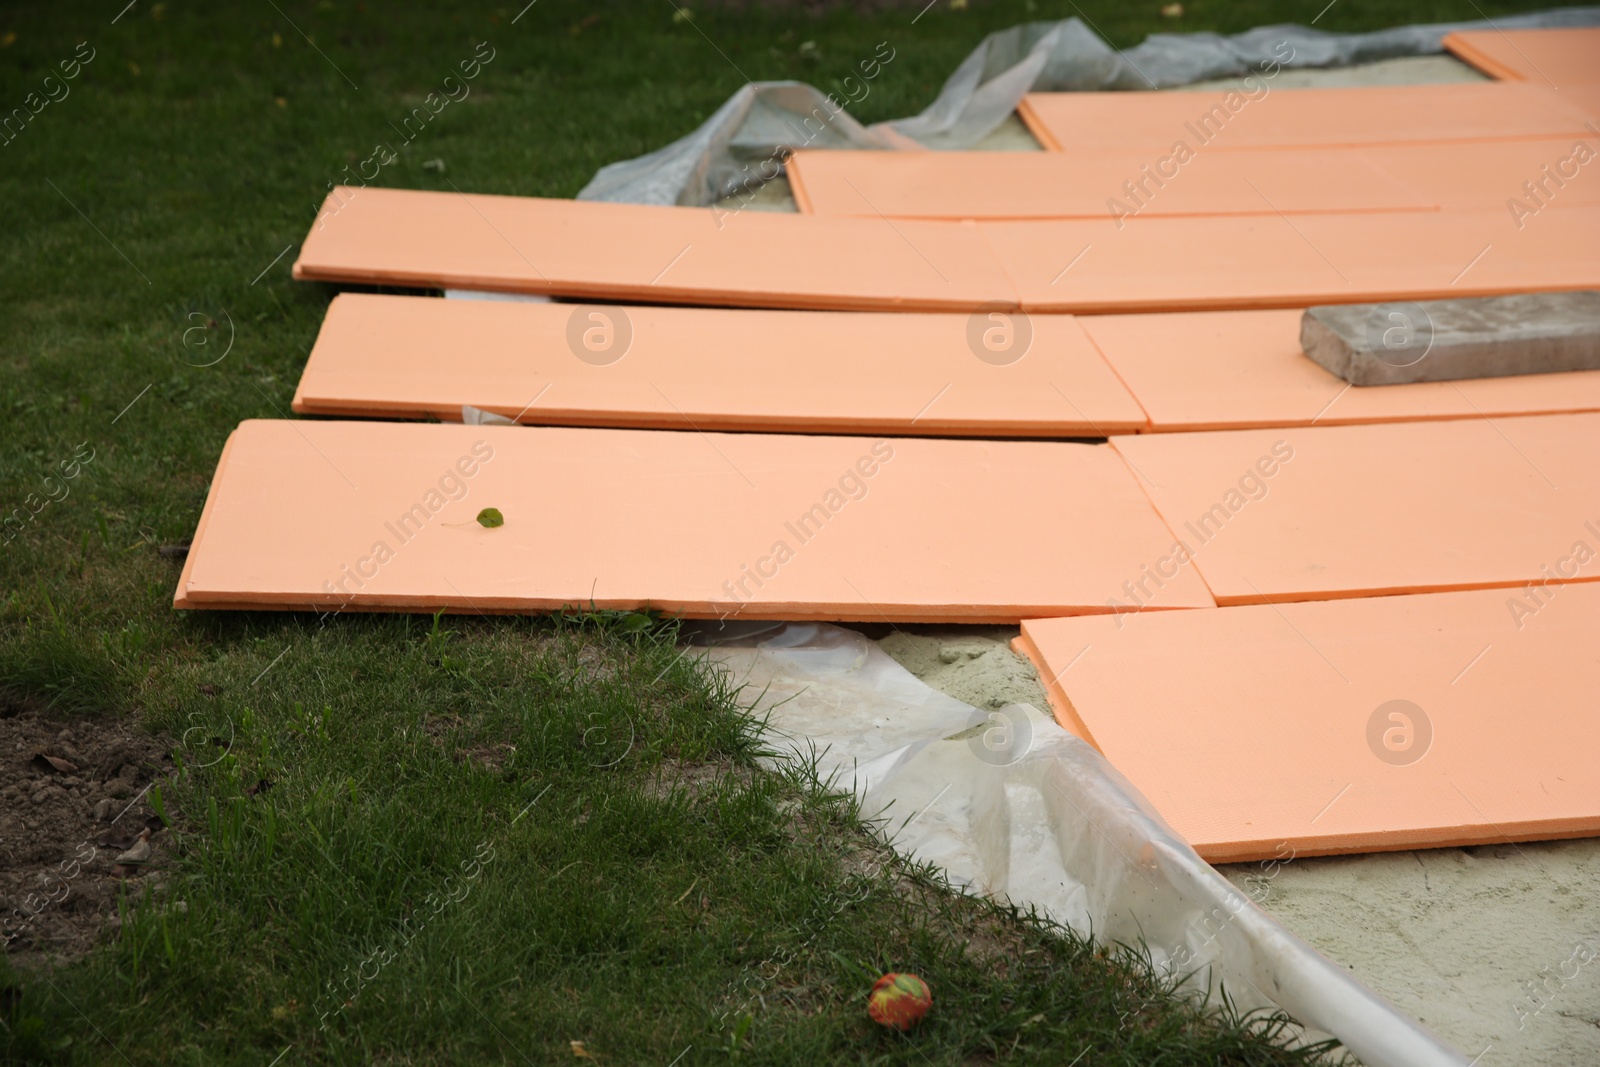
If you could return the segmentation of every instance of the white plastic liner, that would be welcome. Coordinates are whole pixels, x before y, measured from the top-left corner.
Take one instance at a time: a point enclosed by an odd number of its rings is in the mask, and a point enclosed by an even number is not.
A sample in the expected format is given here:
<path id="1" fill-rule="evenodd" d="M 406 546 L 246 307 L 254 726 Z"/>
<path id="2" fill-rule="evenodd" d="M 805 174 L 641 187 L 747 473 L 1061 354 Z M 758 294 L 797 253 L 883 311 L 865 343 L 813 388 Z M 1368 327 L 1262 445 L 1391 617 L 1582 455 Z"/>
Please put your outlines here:
<path id="1" fill-rule="evenodd" d="M 650 154 L 602 167 L 577 196 L 581 199 L 666 205 L 705 206 L 747 188 L 756 188 L 782 173 L 783 160 L 798 147 L 890 149 L 894 142 L 880 132 L 870 131 L 845 112 L 841 105 L 810 85 L 792 81 L 762 81 L 745 84 L 694 132 Z"/>
<path id="2" fill-rule="evenodd" d="M 840 101 L 805 84 L 789 81 L 748 83 L 692 133 L 651 154 L 604 166 L 577 196 L 581 199 L 703 207 L 777 177 L 788 154 L 802 147 L 881 149 L 916 147 L 959 150 L 971 148 L 1012 114 L 1024 94 L 1031 91 L 1148 90 L 1277 69 L 1339 67 L 1405 56 L 1438 54 L 1443 36 L 1452 30 L 1600 25 L 1600 6 L 1554 10 L 1481 21 L 1406 26 L 1362 34 L 1333 34 L 1291 24 L 1256 28 L 1240 34 L 1153 34 L 1135 48 L 1118 52 L 1079 19 L 1021 24 L 989 35 L 950 75 L 934 102 L 918 115 L 866 128 L 848 115 Z"/>
<path id="3" fill-rule="evenodd" d="M 1224 990 L 1240 1008 L 1281 1008 L 1302 1024 L 1311 1040 L 1331 1034 L 1370 1067 L 1426 1067 L 1464 1064 L 1468 1061 L 1284 928 L 1199 857 L 1097 751 L 1027 704 L 986 713 L 929 688 L 861 634 L 828 624 L 743 624 L 745 636 L 706 649 L 706 658 L 730 671 L 768 719 L 767 743 L 782 757 L 813 765 L 828 788 L 852 792 L 888 844 L 916 861 L 938 864 L 954 884 L 974 893 L 1012 901 L 1106 944 L 1144 945 L 1157 969 L 1188 980 L 1195 992 Z M 700 632 L 716 634 L 717 624 L 707 623 Z"/>
<path id="4" fill-rule="evenodd" d="M 547 295 L 464 289 L 443 289 L 445 299 L 531 303 L 551 303 L 553 298 Z"/>

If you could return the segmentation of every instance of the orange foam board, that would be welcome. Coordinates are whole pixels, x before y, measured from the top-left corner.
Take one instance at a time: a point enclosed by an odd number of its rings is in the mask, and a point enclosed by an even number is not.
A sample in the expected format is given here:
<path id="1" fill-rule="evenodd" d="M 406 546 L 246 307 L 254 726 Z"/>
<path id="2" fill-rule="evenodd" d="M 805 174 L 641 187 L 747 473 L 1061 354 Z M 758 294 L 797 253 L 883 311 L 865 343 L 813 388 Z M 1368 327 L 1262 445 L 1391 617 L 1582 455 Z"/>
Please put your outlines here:
<path id="1" fill-rule="evenodd" d="M 227 443 L 174 599 L 179 607 L 534 612 L 573 606 L 654 610 L 687 616 L 878 621 L 1014 621 L 1023 617 L 1111 611 L 1110 599 L 1145 559 L 1170 551 L 1172 537 L 1110 446 L 1026 441 L 808 436 L 291 420 L 241 423 Z M 1193 575 L 1168 585 L 1160 606 L 1180 609 L 1214 603 Z M 505 524 L 486 530 L 473 519 L 486 506 L 499 509 Z"/>
<path id="2" fill-rule="evenodd" d="M 1062 153 L 801 151 L 790 158 L 785 168 L 802 209 L 821 216 L 951 219 L 1105 218 L 1135 212 L 1146 216 L 1331 212 L 1437 211 L 1438 204 L 1424 193 L 1383 173 L 1358 152 L 1319 149 L 1296 152 L 1273 151 L 1210 152 L 1146 159 L 1135 151 Z M 1497 207 L 1505 192 L 1497 188 Z"/>
<path id="3" fill-rule="evenodd" d="M 301 379 L 293 407 L 302 413 L 459 419 L 466 404 L 529 423 L 678 429 L 1018 436 L 1097 436 L 1143 429 L 1144 413 L 1071 316 L 819 312 L 471 301 L 345 293 L 334 298 Z"/>
<path id="4" fill-rule="evenodd" d="M 1351 150 L 1365 158 L 1376 170 L 1423 195 L 1446 211 L 1500 208 L 1504 221 L 1499 228 L 1504 238 L 1520 232 L 1543 207 L 1563 208 L 1600 206 L 1600 181 L 1589 177 L 1590 164 L 1600 157 L 1600 127 L 1591 132 L 1559 138 L 1472 142 L 1441 145 L 1400 145 Z M 1512 208 L 1513 197 L 1522 203 L 1520 211 Z"/>
<path id="5" fill-rule="evenodd" d="M 295 278 L 348 283 L 487 289 L 624 301 L 855 310 L 971 310 L 992 301 L 1015 305 L 1015 291 L 979 234 L 971 226 L 850 219 L 828 220 L 778 213 L 371 188 L 339 188 L 329 194 L 294 264 Z"/>
<path id="6" fill-rule="evenodd" d="M 1563 565 L 1579 539 L 1600 535 L 1600 413 L 1366 425 L 1119 436 L 1111 439 L 1187 551 L 1182 567 L 1169 563 L 1165 570 L 1198 571 L 1219 604 L 1297 601 L 1522 585 L 1538 581 L 1589 581 L 1600 577 L 1600 564 Z"/>
<path id="7" fill-rule="evenodd" d="M 1560 28 L 1556 29 L 1492 30 L 1457 31 L 1446 35 L 1441 42 L 1449 52 L 1494 78 L 1528 82 L 1558 88 L 1600 81 L 1600 28 Z"/>
<path id="8" fill-rule="evenodd" d="M 1578 137 L 1294 150 L 1256 149 L 1146 158 L 1138 151 L 1053 153 L 801 151 L 790 159 L 787 172 L 802 208 L 816 215 L 940 219 L 1122 218 L 1197 215 L 1255 215 L 1497 209 L 1504 215 L 1503 234 L 1515 233 L 1528 215 L 1507 210 L 1508 197 L 1536 195 L 1526 206 L 1600 206 L 1600 183 L 1582 177 L 1588 161 L 1600 155 L 1599 131 Z"/>
<path id="9" fill-rule="evenodd" d="M 1600 135 L 1600 80 L 1564 86 L 1558 93 L 1565 104 L 1584 117 L 1586 133 L 1584 137 L 1592 148 L 1595 143 L 1596 137 Z"/>
<path id="10" fill-rule="evenodd" d="M 1503 590 L 1110 617 L 1024 621 L 1019 644 L 1049 680 L 1058 715 L 1082 731 L 1207 861 L 1228 862 L 1354 852 L 1488 844 L 1600 835 L 1600 779 L 1591 765 L 1600 737 L 1593 695 L 1600 690 L 1600 586 L 1580 585 L 1543 590 L 1537 611 Z"/>
<path id="11" fill-rule="evenodd" d="M 1263 78 L 1253 100 L 1245 91 L 1223 90 L 1164 92 L 1072 92 L 1027 94 L 1018 108 L 1019 116 L 1047 149 L 1072 151 L 1135 150 L 1165 154 L 1180 140 L 1197 152 L 1251 148 L 1304 148 L 1572 136 L 1584 133 L 1581 115 L 1544 87 L 1514 82 L 1468 82 L 1421 85 L 1275 89 Z"/>
<path id="12" fill-rule="evenodd" d="M 978 222 L 1018 288 L 1024 310 L 1088 312 L 1208 310 L 1433 299 L 1600 286 L 1600 207 L 1574 207 L 1524 219 L 1519 231 L 1504 204 L 1496 210 L 1370 214 L 1003 221 Z"/>
<path id="13" fill-rule="evenodd" d="M 1355 388 L 1303 355 L 1299 339 L 1301 310 L 1268 310 L 1088 316 L 1078 319 L 1098 349 L 1141 404 L 1155 432 L 1370 423 L 1589 411 L 1600 411 L 1600 370 L 1445 382 L 1423 382 L 1377 388 Z"/>

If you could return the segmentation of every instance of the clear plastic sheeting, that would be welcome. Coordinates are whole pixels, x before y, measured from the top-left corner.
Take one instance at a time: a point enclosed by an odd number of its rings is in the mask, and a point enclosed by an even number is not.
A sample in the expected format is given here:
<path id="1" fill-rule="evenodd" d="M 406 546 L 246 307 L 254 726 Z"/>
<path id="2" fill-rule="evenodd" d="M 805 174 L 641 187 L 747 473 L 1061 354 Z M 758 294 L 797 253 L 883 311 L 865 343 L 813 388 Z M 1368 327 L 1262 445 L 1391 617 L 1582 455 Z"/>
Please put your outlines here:
<path id="1" fill-rule="evenodd" d="M 516 425 L 515 421 L 502 415 L 470 405 L 462 405 L 461 412 L 461 421 L 467 425 Z"/>
<path id="2" fill-rule="evenodd" d="M 552 302 L 552 297 L 543 294 L 517 293 L 463 289 L 447 289 L 443 290 L 444 299 L 531 303 L 545 303 Z"/>
<path id="3" fill-rule="evenodd" d="M 984 712 L 927 687 L 864 636 L 827 624 L 738 624 L 738 631 L 714 622 L 697 625 L 702 636 L 717 642 L 704 653 L 748 688 L 768 722 L 767 743 L 782 756 L 813 765 L 826 787 L 855 793 L 863 811 L 889 844 L 916 861 L 934 863 L 965 890 L 1027 907 L 1105 944 L 1143 945 L 1156 968 L 1189 982 L 1196 992 L 1224 990 L 1242 1008 L 1281 1008 L 1301 1023 L 1312 1040 L 1330 1034 L 1371 1067 L 1459 1065 L 1468 1062 L 1284 928 L 1200 858 L 1097 751 L 1028 704 Z"/>
<path id="4" fill-rule="evenodd" d="M 702 206 L 765 183 L 782 173 L 783 159 L 798 148 L 877 149 L 894 147 L 889 135 L 868 130 L 845 112 L 840 104 L 808 84 L 791 81 L 748 82 L 693 132 L 650 154 L 602 167 L 577 196 L 582 199 L 665 205 Z"/>
<path id="5" fill-rule="evenodd" d="M 1133 49 L 1117 51 L 1078 18 L 1018 25 L 989 35 L 952 73 L 933 102 L 918 115 L 865 128 L 848 115 L 839 99 L 794 81 L 748 83 L 692 133 L 653 153 L 602 167 L 577 198 L 667 205 L 706 206 L 776 178 L 788 153 L 803 147 L 879 149 L 907 148 L 970 149 L 1001 124 L 1029 91 L 1149 90 L 1288 68 L 1341 67 L 1400 57 L 1438 54 L 1444 34 L 1457 30 L 1600 25 L 1600 7 L 1582 7 L 1503 17 L 1496 20 L 1407 26 L 1360 34 L 1335 34 L 1297 25 L 1262 26 L 1230 37 L 1209 33 L 1151 35 Z"/>

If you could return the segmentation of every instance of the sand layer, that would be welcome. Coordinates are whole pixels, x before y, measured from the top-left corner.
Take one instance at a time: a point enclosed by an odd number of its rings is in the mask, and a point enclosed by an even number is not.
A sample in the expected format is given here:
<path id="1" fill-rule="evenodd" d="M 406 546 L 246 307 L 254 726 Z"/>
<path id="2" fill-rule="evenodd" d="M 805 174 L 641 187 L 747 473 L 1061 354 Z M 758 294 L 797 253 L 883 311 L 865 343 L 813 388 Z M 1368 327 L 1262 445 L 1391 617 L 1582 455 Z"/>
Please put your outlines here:
<path id="1" fill-rule="evenodd" d="M 1223 874 L 1258 897 L 1280 922 L 1462 1051 L 1480 1067 L 1517 1064 L 1554 1067 L 1600 1063 L 1600 839 L 1305 859 L 1284 864 L 1263 890 L 1264 871 L 1256 865 L 1224 865 Z M 1048 709 L 1042 683 L 1029 662 L 1009 648 L 1015 627 L 861 627 L 891 656 L 931 687 L 982 709 L 1027 702 Z M 1401 58 L 1347 69 L 1281 71 L 1271 87 L 1401 84 L 1477 80 L 1482 76 L 1451 56 Z M 978 147 L 985 150 L 1036 150 L 1037 144 L 1014 115 Z M 786 182 L 779 179 L 749 208 L 795 210 Z M 1237 87 L 1243 79 L 1227 79 L 1184 87 L 1190 90 Z"/>
<path id="2" fill-rule="evenodd" d="M 1271 878 L 1260 864 L 1225 865 L 1218 868 L 1288 928 L 1459 1049 L 1481 1067 L 1528 1065 L 1547 1067 L 1600 1063 L 1600 839 L 1299 859 L 1280 866 Z M 1024 702 L 1047 709 L 1043 687 L 1031 663 L 1008 647 L 1019 631 L 1009 627 L 862 627 L 888 654 L 931 687 L 982 709 Z"/>

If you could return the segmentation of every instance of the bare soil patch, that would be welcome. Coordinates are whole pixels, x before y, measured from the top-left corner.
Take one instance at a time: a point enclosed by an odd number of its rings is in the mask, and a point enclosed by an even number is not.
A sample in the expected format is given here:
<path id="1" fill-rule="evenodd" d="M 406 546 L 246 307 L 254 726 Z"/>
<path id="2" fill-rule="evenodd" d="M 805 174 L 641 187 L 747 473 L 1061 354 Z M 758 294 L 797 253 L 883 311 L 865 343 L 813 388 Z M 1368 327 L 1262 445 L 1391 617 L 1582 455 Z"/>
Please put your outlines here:
<path id="1" fill-rule="evenodd" d="M 125 719 L 62 721 L 39 709 L 0 702 L 0 942 L 10 961 L 18 965 L 69 961 L 86 953 L 103 937 L 113 937 L 119 928 L 118 899 L 126 892 L 136 899 L 148 879 L 159 882 L 171 843 L 149 803 L 148 787 L 171 771 L 172 739 L 143 732 Z"/>

